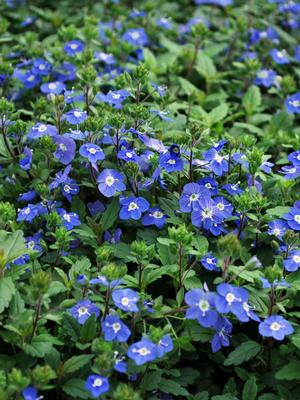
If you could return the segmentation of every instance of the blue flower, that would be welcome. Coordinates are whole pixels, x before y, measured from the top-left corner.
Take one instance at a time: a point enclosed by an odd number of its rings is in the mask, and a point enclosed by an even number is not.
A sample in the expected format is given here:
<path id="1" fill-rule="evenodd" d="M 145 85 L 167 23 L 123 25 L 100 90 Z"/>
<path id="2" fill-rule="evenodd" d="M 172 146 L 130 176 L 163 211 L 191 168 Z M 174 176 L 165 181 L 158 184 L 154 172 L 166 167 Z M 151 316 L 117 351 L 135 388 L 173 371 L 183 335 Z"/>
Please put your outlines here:
<path id="1" fill-rule="evenodd" d="M 73 166 L 69 165 L 64 169 L 63 173 L 62 171 L 60 171 L 55 174 L 55 179 L 50 183 L 49 188 L 51 190 L 55 189 L 69 180 L 68 176 Z"/>
<path id="2" fill-rule="evenodd" d="M 126 373 L 128 368 L 127 362 L 125 361 L 125 357 L 118 357 L 118 353 L 115 357 L 114 370 L 120 373 Z"/>
<path id="3" fill-rule="evenodd" d="M 294 250 L 289 253 L 288 258 L 287 258 L 283 261 L 284 269 L 290 272 L 293 272 L 298 270 L 300 266 L 300 250 Z"/>
<path id="4" fill-rule="evenodd" d="M 110 90 L 106 95 L 102 94 L 97 95 L 97 99 L 107 103 L 117 109 L 121 109 L 122 108 L 122 104 L 130 94 L 127 90 L 122 90 L 112 91 Z"/>
<path id="5" fill-rule="evenodd" d="M 29 190 L 29 191 L 22 194 L 16 199 L 19 201 L 24 201 L 26 202 L 34 200 L 36 198 L 37 194 L 35 190 Z"/>
<path id="6" fill-rule="evenodd" d="M 21 157 L 19 163 L 20 168 L 24 170 L 29 170 L 31 169 L 32 159 L 32 149 L 28 148 L 30 147 L 25 146 Z"/>
<path id="7" fill-rule="evenodd" d="M 157 357 L 157 345 L 152 342 L 148 339 L 144 338 L 142 338 L 142 340 L 138 342 L 132 344 L 128 349 L 127 353 L 128 357 L 134 360 L 135 364 L 138 365 L 142 365 L 148 362 L 154 361 Z"/>
<path id="8" fill-rule="evenodd" d="M 96 51 L 94 53 L 94 59 L 95 59 L 104 63 L 104 64 L 111 65 L 116 63 L 116 60 L 112 53 L 108 53 Z"/>
<path id="9" fill-rule="evenodd" d="M 104 160 L 105 156 L 104 152 L 103 151 L 98 145 L 91 143 L 87 143 L 83 145 L 82 145 L 79 150 L 80 155 L 86 158 L 92 163 L 97 163 L 97 161 Z"/>
<path id="10" fill-rule="evenodd" d="M 183 192 L 179 200 L 179 202 L 180 210 L 184 212 L 190 212 L 200 206 L 200 202 L 202 198 L 210 198 L 211 196 L 210 191 L 204 186 L 200 186 L 199 184 L 195 183 L 187 183 L 183 188 Z"/>
<path id="11" fill-rule="evenodd" d="M 292 166 L 286 166 L 282 167 L 282 171 L 284 175 L 284 178 L 288 180 L 294 179 L 298 179 L 296 178 L 300 177 L 300 165 L 294 166 L 294 165 Z"/>
<path id="12" fill-rule="evenodd" d="M 34 60 L 32 70 L 33 73 L 37 75 L 46 76 L 51 72 L 52 67 L 50 63 L 46 60 L 41 58 L 37 58 L 39 59 Z"/>
<path id="13" fill-rule="evenodd" d="M 61 192 L 64 197 L 71 203 L 73 199 L 73 197 L 79 193 L 79 187 L 76 182 L 75 180 L 68 178 L 61 186 Z"/>
<path id="14" fill-rule="evenodd" d="M 286 220 L 287 220 L 288 225 L 291 229 L 296 231 L 300 231 L 300 208 L 295 205 L 293 206 L 295 207 L 290 208 L 289 212 L 282 217 Z"/>
<path id="15" fill-rule="evenodd" d="M 159 86 L 155 83 L 151 83 L 152 87 L 156 90 L 161 97 L 164 97 L 166 93 L 167 89 L 167 87 L 163 85 L 164 86 Z"/>
<path id="16" fill-rule="evenodd" d="M 270 27 L 265 30 L 260 30 L 252 29 L 251 32 L 251 44 L 255 44 L 259 42 L 260 40 L 267 39 L 273 42 L 277 41 L 278 37 L 278 33 L 277 32 L 273 27 Z"/>
<path id="17" fill-rule="evenodd" d="M 126 31 L 122 37 L 122 39 L 132 45 L 137 46 L 145 46 L 148 42 L 148 37 L 144 29 L 142 28 L 134 29 L 134 28 Z"/>
<path id="18" fill-rule="evenodd" d="M 65 89 L 65 85 L 62 82 L 56 81 L 55 82 L 51 82 L 42 84 L 40 88 L 42 93 L 47 94 L 53 94 L 58 95 L 62 93 Z"/>
<path id="19" fill-rule="evenodd" d="M 120 219 L 125 220 L 132 219 L 136 220 L 140 219 L 141 216 L 143 212 L 147 211 L 149 208 L 149 204 L 147 200 L 141 197 L 136 197 L 130 196 L 132 197 L 125 197 L 120 199 L 121 208 L 119 213 Z"/>
<path id="20" fill-rule="evenodd" d="M 53 154 L 55 158 L 61 162 L 62 164 L 67 165 L 71 163 L 75 156 L 76 150 L 76 144 L 74 140 L 73 139 L 61 136 L 57 136 L 53 139 L 57 146 L 56 150 Z"/>
<path id="21" fill-rule="evenodd" d="M 46 135 L 51 136 L 56 136 L 58 133 L 57 128 L 50 124 L 38 123 L 32 127 L 27 135 L 28 138 L 31 139 L 37 139 L 41 137 Z"/>
<path id="22" fill-rule="evenodd" d="M 40 245 L 41 236 L 42 235 L 38 232 L 31 236 L 26 237 L 26 246 L 28 249 L 37 251 L 41 253 L 43 249 L 42 248 Z"/>
<path id="23" fill-rule="evenodd" d="M 210 253 L 206 254 L 201 260 L 201 264 L 202 264 L 204 268 L 210 271 L 220 271 L 220 269 L 217 265 L 219 260 Z"/>
<path id="24" fill-rule="evenodd" d="M 167 173 L 175 172 L 175 171 L 179 172 L 183 169 L 184 165 L 184 161 L 180 158 L 180 150 L 178 146 L 176 145 L 171 145 L 168 150 L 161 154 L 158 159 L 160 167 L 165 169 Z"/>
<path id="25" fill-rule="evenodd" d="M 155 208 L 150 208 L 145 214 L 142 219 L 142 224 L 145 226 L 155 225 L 157 228 L 161 229 L 165 225 L 167 218 L 167 217 L 159 207 L 153 207 Z"/>
<path id="26" fill-rule="evenodd" d="M 238 195 L 243 193 L 243 191 L 240 187 L 240 182 L 238 182 L 234 184 L 227 184 L 223 186 L 223 189 L 227 191 L 228 194 L 233 195 Z"/>
<path id="27" fill-rule="evenodd" d="M 277 49 L 272 49 L 269 53 L 275 63 L 280 64 L 286 64 L 290 63 L 289 57 L 285 49 L 281 51 Z"/>
<path id="28" fill-rule="evenodd" d="M 262 69 L 257 72 L 256 78 L 254 81 L 255 84 L 268 88 L 275 84 L 276 82 L 277 77 L 277 73 L 275 71 L 268 69 Z"/>
<path id="29" fill-rule="evenodd" d="M 299 151 L 295 151 L 289 154 L 288 157 L 287 157 L 290 162 L 295 166 L 300 166 L 300 151 L 298 150 Z"/>
<path id="30" fill-rule="evenodd" d="M 100 213 L 104 212 L 105 211 L 105 207 L 101 201 L 100 200 L 96 200 L 96 201 L 87 203 L 87 207 L 90 213 L 93 217 Z"/>
<path id="31" fill-rule="evenodd" d="M 117 155 L 118 159 L 120 159 L 129 162 L 133 162 L 137 163 L 139 161 L 139 157 L 134 150 L 125 148 L 118 151 Z"/>
<path id="32" fill-rule="evenodd" d="M 131 289 L 115 289 L 112 294 L 112 298 L 114 302 L 115 305 L 122 310 L 128 312 L 138 312 L 139 310 L 137 304 L 139 300 L 139 294 Z"/>
<path id="33" fill-rule="evenodd" d="M 242 308 L 241 312 L 235 314 L 238 320 L 242 322 L 248 322 L 250 319 L 256 321 L 256 322 L 260 322 L 260 318 L 254 313 L 253 308 L 247 303 L 249 302 L 244 301 L 242 304 Z"/>
<path id="34" fill-rule="evenodd" d="M 38 216 L 39 214 L 39 209 L 37 205 L 33 204 L 28 204 L 27 206 L 19 210 L 18 211 L 17 221 L 19 222 L 22 221 L 32 222 L 34 218 Z"/>
<path id="35" fill-rule="evenodd" d="M 170 19 L 169 18 L 161 17 L 156 20 L 156 24 L 157 26 L 162 28 L 165 29 L 169 30 L 172 29 L 172 23 Z"/>
<path id="36" fill-rule="evenodd" d="M 109 231 L 105 231 L 103 236 L 103 240 L 108 242 L 112 244 L 119 243 L 121 239 L 122 231 L 120 228 L 117 228 L 112 235 Z"/>
<path id="37" fill-rule="evenodd" d="M 44 398 L 42 397 L 38 397 L 38 394 L 37 389 L 36 389 L 32 386 L 27 386 L 26 388 L 22 390 L 23 399 L 26 400 L 38 400 Z"/>
<path id="38" fill-rule="evenodd" d="M 93 374 L 88 377 L 85 383 L 85 387 L 91 394 L 94 398 L 99 398 L 100 395 L 109 391 L 109 382 L 107 377 L 102 376 Z"/>
<path id="39" fill-rule="evenodd" d="M 69 309 L 69 310 L 71 314 L 79 323 L 79 324 L 83 325 L 89 317 L 93 314 L 95 314 L 96 318 L 98 318 L 100 314 L 100 311 L 98 307 L 89 300 L 88 299 L 84 299 L 79 301 L 76 305 Z"/>
<path id="40" fill-rule="evenodd" d="M 155 109 L 151 109 L 150 112 L 154 114 L 160 118 L 162 120 L 168 122 L 168 121 L 172 121 L 172 118 L 171 118 L 167 116 L 169 113 L 168 111 L 164 111 Z"/>
<path id="41" fill-rule="evenodd" d="M 131 333 L 128 327 L 121 320 L 117 315 L 108 315 L 102 322 L 102 329 L 104 336 L 104 340 L 109 341 L 126 342 L 130 336 L 132 334 Z"/>
<path id="42" fill-rule="evenodd" d="M 63 82 L 74 80 L 75 80 L 76 76 L 76 68 L 72 63 L 68 62 L 64 62 L 62 65 L 57 68 L 54 72 L 54 76 L 56 80 Z"/>
<path id="43" fill-rule="evenodd" d="M 65 46 L 64 45 L 64 50 L 68 56 L 73 56 L 77 53 L 79 53 L 83 52 L 84 48 L 85 47 L 83 42 L 79 40 L 72 40 L 68 42 L 67 42 Z"/>
<path id="44" fill-rule="evenodd" d="M 248 301 L 248 293 L 244 288 L 236 287 L 227 283 L 222 283 L 217 286 L 217 294 L 215 304 L 217 311 L 224 314 L 231 312 L 236 315 L 243 313 L 243 303 Z"/>
<path id="45" fill-rule="evenodd" d="M 233 2 L 233 0 L 194 0 L 195 2 L 195 4 L 199 5 L 206 4 L 210 4 L 225 7 L 232 4 Z"/>
<path id="46" fill-rule="evenodd" d="M 294 53 L 294 57 L 295 61 L 299 62 L 300 60 L 300 45 L 296 45 L 298 46 L 295 46 Z"/>
<path id="47" fill-rule="evenodd" d="M 157 353 L 157 357 L 161 358 L 162 357 L 167 353 L 172 351 L 174 347 L 173 344 L 173 342 L 170 336 L 171 335 L 164 335 L 160 340 L 157 345 L 156 347 Z"/>
<path id="48" fill-rule="evenodd" d="M 193 210 L 191 216 L 192 224 L 198 228 L 202 228 L 202 227 L 206 230 L 210 230 L 214 224 L 221 224 L 223 221 L 225 216 L 223 212 L 219 210 L 217 206 L 215 201 L 209 198 L 202 198 L 199 202 L 197 209 Z"/>
<path id="49" fill-rule="evenodd" d="M 70 129 L 70 132 L 64 133 L 63 137 L 68 137 L 73 139 L 76 140 L 81 141 L 85 140 L 88 134 L 88 132 L 82 132 L 81 130 L 77 129 L 74 130 Z"/>
<path id="50" fill-rule="evenodd" d="M 35 74 L 31 71 L 29 71 L 25 72 L 17 69 L 14 72 L 13 77 L 14 77 L 21 81 L 26 89 L 31 89 L 38 85 L 41 81 L 41 80 L 40 76 Z"/>
<path id="51" fill-rule="evenodd" d="M 212 196 L 217 195 L 218 191 L 218 185 L 216 181 L 216 180 L 211 177 L 204 177 L 199 180 L 198 183 L 200 186 L 204 186 L 205 188 L 209 190 Z"/>
<path id="52" fill-rule="evenodd" d="M 117 193 L 126 190 L 126 186 L 124 183 L 124 176 L 119 172 L 115 170 L 111 169 L 104 169 L 100 174 L 97 179 L 98 187 L 99 191 L 106 197 L 111 197 L 115 195 Z"/>
<path id="53" fill-rule="evenodd" d="M 67 120 L 71 125 L 75 125 L 79 124 L 83 122 L 87 119 L 88 116 L 86 112 L 76 108 L 69 111 L 62 116 L 61 120 Z"/>
<path id="54" fill-rule="evenodd" d="M 232 331 L 233 327 L 230 321 L 226 318 L 222 316 L 219 316 L 216 322 L 215 327 L 216 332 L 212 339 L 212 343 L 211 344 L 213 353 L 214 352 L 216 352 L 220 350 L 222 346 L 227 348 L 230 344 L 229 338 Z"/>
<path id="55" fill-rule="evenodd" d="M 264 321 L 262 321 L 259 325 L 259 333 L 264 337 L 271 337 L 277 340 L 283 340 L 285 336 L 292 334 L 294 330 L 290 323 L 285 319 L 281 316 L 275 315 L 267 317 Z"/>
<path id="56" fill-rule="evenodd" d="M 102 275 L 99 275 L 95 278 L 91 279 L 89 283 L 94 285 L 98 284 L 106 287 L 110 290 L 118 286 L 122 283 L 122 279 L 116 279 L 109 281 L 106 276 Z"/>
<path id="57" fill-rule="evenodd" d="M 225 218 L 228 218 L 232 216 L 233 211 L 233 207 L 231 203 L 224 198 L 222 197 L 215 197 L 214 200 L 216 204 L 216 206 L 222 213 Z"/>
<path id="58" fill-rule="evenodd" d="M 273 235 L 280 239 L 282 239 L 282 238 L 286 231 L 287 230 L 289 229 L 289 225 L 284 221 L 280 219 L 276 219 L 278 220 L 269 221 L 271 222 L 268 225 L 268 230 L 267 232 L 269 235 Z"/>
<path id="59" fill-rule="evenodd" d="M 285 101 L 285 105 L 288 113 L 293 114 L 300 114 L 300 92 L 299 92 L 295 94 L 287 97 Z"/>
<path id="60" fill-rule="evenodd" d="M 206 292 L 202 289 L 192 289 L 185 294 L 185 302 L 189 307 L 186 312 L 186 319 L 196 319 L 202 326 L 207 327 L 214 327 L 217 319 L 218 315 L 214 308 L 215 306 L 215 294 L 210 292 Z"/>
<path id="61" fill-rule="evenodd" d="M 66 212 L 64 209 L 60 208 L 57 210 L 62 219 L 63 226 L 67 228 L 67 230 L 71 230 L 72 229 L 76 226 L 78 226 L 81 224 L 78 214 L 74 212 Z"/>

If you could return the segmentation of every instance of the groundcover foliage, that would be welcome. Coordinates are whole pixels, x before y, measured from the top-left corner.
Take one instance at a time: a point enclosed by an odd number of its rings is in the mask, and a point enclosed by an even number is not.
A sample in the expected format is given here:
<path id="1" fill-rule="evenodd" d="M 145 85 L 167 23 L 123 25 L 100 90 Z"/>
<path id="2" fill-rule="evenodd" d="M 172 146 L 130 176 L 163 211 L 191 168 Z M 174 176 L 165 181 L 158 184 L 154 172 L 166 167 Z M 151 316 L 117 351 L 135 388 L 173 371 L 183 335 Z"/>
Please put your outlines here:
<path id="1" fill-rule="evenodd" d="M 102 399 L 275 400 L 300 398 L 300 270 L 300 205 L 298 180 L 300 176 L 299 79 L 300 46 L 299 41 L 300 5 L 291 1 L 171 0 L 41 1 L 4 0 L 0 6 L 0 367 L 0 399 Z"/>

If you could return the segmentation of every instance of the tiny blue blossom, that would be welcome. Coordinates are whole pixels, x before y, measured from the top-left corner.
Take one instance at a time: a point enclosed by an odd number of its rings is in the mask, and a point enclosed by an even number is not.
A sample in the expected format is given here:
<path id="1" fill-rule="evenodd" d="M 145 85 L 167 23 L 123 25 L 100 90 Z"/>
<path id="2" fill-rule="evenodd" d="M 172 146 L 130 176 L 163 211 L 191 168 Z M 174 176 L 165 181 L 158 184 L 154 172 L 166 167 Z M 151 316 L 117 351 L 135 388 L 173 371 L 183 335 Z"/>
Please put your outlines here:
<path id="1" fill-rule="evenodd" d="M 104 340 L 109 341 L 126 342 L 130 336 L 131 333 L 129 329 L 121 320 L 117 315 L 108 315 L 102 322 L 102 329 L 104 336 Z"/>
<path id="2" fill-rule="evenodd" d="M 107 377 L 102 376 L 93 374 L 88 377 L 85 383 L 85 387 L 91 394 L 94 398 L 98 398 L 103 394 L 109 391 L 109 382 Z"/>
<path id="3" fill-rule="evenodd" d="M 100 314 L 100 311 L 98 307 L 89 300 L 87 299 L 83 299 L 85 300 L 80 300 L 75 306 L 69 309 L 69 311 L 74 318 L 76 318 L 79 323 L 79 324 L 83 325 L 89 317 L 93 314 L 95 314 L 96 318 L 98 318 Z"/>
<path id="4" fill-rule="evenodd" d="M 139 296 L 137 292 L 136 292 L 131 289 L 115 289 L 112 294 L 112 298 L 116 307 L 117 307 L 124 311 L 129 312 L 138 312 L 139 310 L 137 304 L 139 300 Z"/>
<path id="5" fill-rule="evenodd" d="M 294 330 L 290 323 L 285 319 L 281 316 L 275 315 L 271 315 L 273 316 L 268 317 L 263 321 L 259 324 L 259 333 L 264 337 L 271 337 L 275 339 L 280 341 L 284 339 L 284 337 L 289 335 L 293 333 L 295 331 Z"/>

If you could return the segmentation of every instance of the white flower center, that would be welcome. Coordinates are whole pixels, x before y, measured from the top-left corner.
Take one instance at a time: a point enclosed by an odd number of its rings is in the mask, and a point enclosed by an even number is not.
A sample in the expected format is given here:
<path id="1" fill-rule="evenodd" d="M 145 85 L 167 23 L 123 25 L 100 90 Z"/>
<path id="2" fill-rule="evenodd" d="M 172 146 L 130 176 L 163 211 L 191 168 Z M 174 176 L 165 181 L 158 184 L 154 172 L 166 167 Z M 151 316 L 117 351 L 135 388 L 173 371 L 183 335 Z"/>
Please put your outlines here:
<path id="1" fill-rule="evenodd" d="M 157 219 L 158 219 L 163 217 L 163 213 L 160 211 L 156 211 L 153 213 L 153 217 Z"/>
<path id="2" fill-rule="evenodd" d="M 140 33 L 136 31 L 130 33 L 131 38 L 135 40 L 139 39 L 140 35 Z"/>
<path id="3" fill-rule="evenodd" d="M 206 183 L 205 186 L 207 189 L 211 189 L 212 187 L 210 183 Z"/>
<path id="4" fill-rule="evenodd" d="M 82 315 L 88 314 L 88 309 L 86 307 L 82 306 L 78 309 L 78 315 L 80 316 L 84 316 Z"/>
<path id="5" fill-rule="evenodd" d="M 51 90 L 53 90 L 57 88 L 57 84 L 55 83 L 49 83 L 48 88 Z"/>
<path id="6" fill-rule="evenodd" d="M 288 103 L 294 107 L 299 107 L 300 105 L 300 101 L 298 100 L 291 100 L 293 101 L 288 101 L 290 102 Z"/>
<path id="7" fill-rule="evenodd" d="M 199 199 L 199 194 L 195 193 L 193 193 L 189 198 L 189 199 L 191 202 L 196 201 Z"/>
<path id="8" fill-rule="evenodd" d="M 30 75 L 27 79 L 27 81 L 31 81 L 30 82 L 34 81 L 35 77 L 35 75 Z"/>
<path id="9" fill-rule="evenodd" d="M 212 218 L 213 214 L 213 211 L 211 209 L 207 208 L 203 210 L 202 215 L 203 218 Z"/>
<path id="10" fill-rule="evenodd" d="M 228 292 L 225 298 L 226 300 L 230 305 L 235 299 L 235 297 L 233 293 L 229 292 L 229 294 Z"/>
<path id="11" fill-rule="evenodd" d="M 40 132 L 45 132 L 47 130 L 47 126 L 45 124 L 43 124 L 41 125 L 36 129 Z"/>
<path id="12" fill-rule="evenodd" d="M 83 113 L 79 111 L 74 111 L 74 116 L 77 118 L 81 117 Z"/>
<path id="13" fill-rule="evenodd" d="M 67 214 L 66 213 L 63 217 L 64 220 L 68 222 L 72 221 L 71 220 L 71 217 Z"/>
<path id="14" fill-rule="evenodd" d="M 208 311 L 210 308 L 209 302 L 206 300 L 201 300 L 198 305 L 200 310 L 204 313 Z"/>
<path id="15" fill-rule="evenodd" d="M 130 202 L 129 206 L 128 207 L 128 211 L 131 211 L 135 210 L 139 208 L 137 204 L 134 202 Z"/>
<path id="16" fill-rule="evenodd" d="M 64 185 L 64 191 L 68 193 L 71 191 L 71 187 L 68 185 Z"/>
<path id="17" fill-rule="evenodd" d="M 30 212 L 30 208 L 28 207 L 24 210 L 24 214 L 28 215 Z"/>
<path id="18" fill-rule="evenodd" d="M 211 258 L 207 258 L 206 260 L 207 264 L 211 264 L 209 265 L 213 264 L 213 259 Z"/>
<path id="19" fill-rule="evenodd" d="M 107 176 L 105 180 L 105 184 L 110 187 L 111 186 L 114 184 L 115 180 L 113 176 Z"/>
<path id="20" fill-rule="evenodd" d="M 273 233 L 275 236 L 279 236 L 281 232 L 279 228 L 275 228 L 273 231 Z"/>
<path id="21" fill-rule="evenodd" d="M 292 258 L 294 262 L 298 264 L 299 262 L 300 264 L 300 256 L 296 255 L 295 254 Z"/>
<path id="22" fill-rule="evenodd" d="M 102 379 L 98 378 L 96 378 L 93 383 L 92 386 L 95 387 L 101 387 L 103 383 Z"/>
<path id="23" fill-rule="evenodd" d="M 300 223 L 300 215 L 298 214 L 299 215 L 295 215 L 294 219 L 299 225 Z"/>
<path id="24" fill-rule="evenodd" d="M 270 325 L 270 329 L 273 331 L 279 331 L 282 327 L 280 323 L 279 325 L 279 323 L 275 321 L 276 322 L 274 322 Z"/>
<path id="25" fill-rule="evenodd" d="M 63 143 L 59 144 L 59 149 L 65 152 L 67 149 L 68 148 L 64 145 L 66 144 L 61 144 Z"/>
<path id="26" fill-rule="evenodd" d="M 78 44 L 74 43 L 70 45 L 70 47 L 72 50 L 76 50 L 78 48 Z"/>
<path id="27" fill-rule="evenodd" d="M 92 147 L 88 149 L 88 152 L 91 154 L 96 154 L 97 153 L 97 149 L 96 149 Z"/>
<path id="28" fill-rule="evenodd" d="M 124 306 L 128 306 L 129 304 L 129 299 L 127 297 L 123 297 L 121 300 L 121 304 Z"/>
<path id="29" fill-rule="evenodd" d="M 120 323 L 114 323 L 112 326 L 112 328 L 114 332 L 114 333 L 118 333 L 120 331 L 121 327 Z"/>
<path id="30" fill-rule="evenodd" d="M 217 207 L 220 211 L 223 211 L 225 209 L 225 205 L 223 203 L 219 203 L 218 202 Z"/>

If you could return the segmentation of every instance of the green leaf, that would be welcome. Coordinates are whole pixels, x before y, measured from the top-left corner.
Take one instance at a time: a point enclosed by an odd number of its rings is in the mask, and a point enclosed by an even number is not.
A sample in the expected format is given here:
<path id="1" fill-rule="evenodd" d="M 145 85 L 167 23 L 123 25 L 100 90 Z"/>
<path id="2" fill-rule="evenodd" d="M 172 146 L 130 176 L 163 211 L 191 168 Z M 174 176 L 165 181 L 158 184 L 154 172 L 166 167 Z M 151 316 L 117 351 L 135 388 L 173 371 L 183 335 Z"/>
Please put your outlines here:
<path id="1" fill-rule="evenodd" d="M 62 388 L 65 393 L 73 398 L 78 399 L 87 399 L 91 398 L 89 393 L 85 388 L 85 382 L 84 380 L 76 379 L 70 379 L 64 384 Z"/>
<path id="2" fill-rule="evenodd" d="M 279 369 L 275 375 L 275 378 L 279 380 L 289 380 L 287 381 L 294 380 L 300 380 L 300 360 L 292 360 L 286 365 Z"/>
<path id="3" fill-rule="evenodd" d="M 11 278 L 9 277 L 5 277 L 1 279 L 0 280 L 0 315 L 4 310 L 4 309 L 8 307 L 11 300 L 15 292 L 15 287 L 13 282 Z"/>
<path id="4" fill-rule="evenodd" d="M 67 373 L 72 373 L 80 369 L 87 364 L 88 364 L 93 357 L 93 355 L 91 354 L 82 354 L 84 355 L 74 356 L 72 357 L 65 362 L 63 367 L 64 371 L 64 373 L 69 374 Z"/>
<path id="5" fill-rule="evenodd" d="M 162 371 L 160 370 L 156 370 L 158 371 L 152 371 L 145 375 L 141 382 L 140 386 L 139 384 L 140 389 L 144 390 L 145 391 L 151 391 L 157 389 L 158 386 L 159 388 L 160 377 L 161 379 Z"/>
<path id="6" fill-rule="evenodd" d="M 222 103 L 211 111 L 208 115 L 210 124 L 209 123 L 208 127 L 212 127 L 214 125 L 218 122 L 224 119 L 228 113 L 228 107 L 226 103 Z"/>
<path id="7" fill-rule="evenodd" d="M 230 394 L 223 394 L 221 395 L 217 395 L 212 397 L 211 400 L 240 400 L 237 397 Z"/>
<path id="8" fill-rule="evenodd" d="M 181 87 L 187 96 L 189 96 L 198 91 L 200 90 L 188 80 L 181 77 L 178 78 Z"/>
<path id="9" fill-rule="evenodd" d="M 230 353 L 224 363 L 225 366 L 234 365 L 239 365 L 246 361 L 247 361 L 254 357 L 260 352 L 261 348 L 261 346 L 257 343 L 251 340 L 246 342 L 245 342 L 238 346 L 235 350 Z"/>
<path id="10" fill-rule="evenodd" d="M 211 58 L 207 55 L 201 51 L 198 55 L 195 68 L 200 75 L 204 77 L 207 81 L 212 79 L 216 76 L 217 72 L 216 68 Z"/>
<path id="11" fill-rule="evenodd" d="M 102 230 L 104 231 L 108 229 L 113 225 L 116 220 L 118 216 L 119 210 L 119 198 L 115 197 L 112 201 L 108 206 L 106 210 L 103 214 L 100 222 Z"/>
<path id="12" fill-rule="evenodd" d="M 181 386 L 180 384 L 173 380 L 169 380 L 164 378 L 159 381 L 159 389 L 163 392 L 169 394 L 171 394 L 177 396 L 187 396 L 188 394 L 187 390 L 182 387 Z"/>
<path id="13" fill-rule="evenodd" d="M 80 338 L 82 342 L 86 343 L 93 339 L 95 337 L 97 329 L 96 318 L 95 314 L 92 314 L 85 322 L 81 328 L 80 329 Z"/>
<path id="14" fill-rule="evenodd" d="M 28 253 L 28 248 L 26 248 L 22 230 L 18 230 L 14 232 L 7 232 L 2 230 L 0 233 L 0 269 L 4 268 L 6 264 L 13 261 L 23 255 Z"/>
<path id="15" fill-rule="evenodd" d="M 254 113 L 258 108 L 261 104 L 261 95 L 260 90 L 258 86 L 252 85 L 247 91 L 243 97 L 242 102 L 242 104 L 248 115 L 250 115 Z"/>
<path id="16" fill-rule="evenodd" d="M 267 214 L 274 216 L 281 217 L 285 214 L 289 212 L 290 207 L 280 206 L 279 206 L 266 210 Z"/>
<path id="17" fill-rule="evenodd" d="M 257 389 L 256 378 L 254 377 L 252 377 L 246 381 L 243 388 L 242 396 L 242 400 L 255 400 L 257 395 Z"/>

